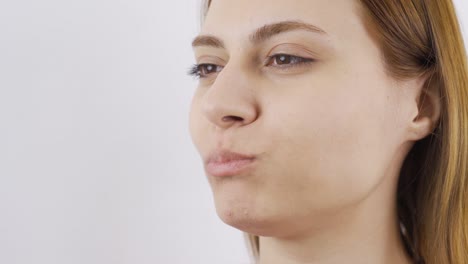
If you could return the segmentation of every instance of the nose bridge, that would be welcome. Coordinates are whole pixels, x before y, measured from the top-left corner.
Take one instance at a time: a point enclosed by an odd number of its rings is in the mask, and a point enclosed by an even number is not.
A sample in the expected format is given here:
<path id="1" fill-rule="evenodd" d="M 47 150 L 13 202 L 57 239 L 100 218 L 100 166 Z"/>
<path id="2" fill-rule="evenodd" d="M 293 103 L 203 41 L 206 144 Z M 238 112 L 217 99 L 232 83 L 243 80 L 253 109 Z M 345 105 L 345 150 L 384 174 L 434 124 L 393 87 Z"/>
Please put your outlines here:
<path id="1" fill-rule="evenodd" d="M 256 119 L 257 114 L 255 102 L 255 78 L 248 73 L 247 67 L 243 65 L 241 60 L 237 60 L 231 59 L 218 74 L 215 81 L 207 90 L 203 99 L 203 111 L 209 121 L 218 127 L 225 129 L 236 124 L 241 125 L 246 125 L 252 122 Z"/>

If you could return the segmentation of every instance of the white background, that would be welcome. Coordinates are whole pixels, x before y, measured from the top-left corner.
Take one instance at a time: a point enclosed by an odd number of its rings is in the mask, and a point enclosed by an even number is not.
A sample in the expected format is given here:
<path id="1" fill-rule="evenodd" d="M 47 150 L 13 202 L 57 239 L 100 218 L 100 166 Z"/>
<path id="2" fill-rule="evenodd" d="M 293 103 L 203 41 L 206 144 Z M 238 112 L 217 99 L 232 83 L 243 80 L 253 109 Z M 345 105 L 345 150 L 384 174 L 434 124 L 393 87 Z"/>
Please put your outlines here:
<path id="1" fill-rule="evenodd" d="M 190 43 L 199 30 L 197 1 L 125 0 L 88 0 L 74 1 L 52 0 L 1 0 L 0 5 L 0 263 L 11 264 L 99 264 L 115 263 L 130 264 L 162 263 L 173 264 L 245 264 L 249 260 L 241 233 L 221 222 L 216 215 L 210 189 L 204 174 L 201 161 L 190 139 L 188 128 L 188 109 L 197 82 L 185 74 L 194 61 Z M 468 23 L 468 2 L 457 0 L 456 4 L 463 23 Z"/>

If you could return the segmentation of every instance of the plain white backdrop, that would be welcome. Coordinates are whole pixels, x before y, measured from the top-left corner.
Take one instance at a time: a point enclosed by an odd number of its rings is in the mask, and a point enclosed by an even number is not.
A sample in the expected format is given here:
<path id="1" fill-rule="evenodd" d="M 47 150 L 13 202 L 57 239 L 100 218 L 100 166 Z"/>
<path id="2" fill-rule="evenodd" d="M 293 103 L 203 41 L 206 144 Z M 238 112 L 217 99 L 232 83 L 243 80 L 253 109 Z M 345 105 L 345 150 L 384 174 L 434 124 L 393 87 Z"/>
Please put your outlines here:
<path id="1" fill-rule="evenodd" d="M 38 1 L 28 0 L 2 1 L 0 5 L 0 264 L 135 264 L 247 264 L 249 259 L 241 232 L 222 223 L 216 215 L 211 193 L 199 156 L 191 142 L 188 130 L 188 113 L 191 98 L 196 87 L 196 81 L 185 74 L 194 61 L 190 44 L 199 30 L 198 1 L 124 0 Z M 465 36 L 468 28 L 468 1 L 455 0 Z"/>

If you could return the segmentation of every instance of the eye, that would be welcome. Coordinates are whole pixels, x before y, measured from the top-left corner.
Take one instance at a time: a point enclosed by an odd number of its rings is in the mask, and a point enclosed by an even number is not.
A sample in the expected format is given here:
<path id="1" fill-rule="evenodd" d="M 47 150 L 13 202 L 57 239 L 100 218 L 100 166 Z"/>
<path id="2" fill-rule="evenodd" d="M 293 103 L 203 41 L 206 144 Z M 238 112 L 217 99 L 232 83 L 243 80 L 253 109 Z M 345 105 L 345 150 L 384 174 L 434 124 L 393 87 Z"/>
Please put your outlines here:
<path id="1" fill-rule="evenodd" d="M 305 58 L 297 56 L 286 54 L 274 54 L 276 55 L 269 56 L 267 61 L 267 65 L 265 66 L 269 66 L 280 67 L 280 68 L 284 67 L 301 66 L 299 65 L 310 63 L 314 61 L 314 59 Z"/>
<path id="2" fill-rule="evenodd" d="M 288 68 L 300 66 L 311 63 L 315 61 L 314 59 L 307 58 L 286 54 L 280 53 L 282 54 L 277 54 L 268 56 L 266 66 L 271 66 L 279 68 Z M 209 77 L 211 74 L 219 72 L 223 69 L 223 66 L 212 64 L 202 63 L 204 64 L 195 64 L 189 69 L 188 74 L 195 77 L 203 79 Z"/>
<path id="3" fill-rule="evenodd" d="M 192 66 L 193 67 L 189 70 L 188 74 L 199 78 L 205 78 L 209 76 L 210 74 L 215 73 L 221 71 L 223 67 L 215 64 L 196 64 Z"/>

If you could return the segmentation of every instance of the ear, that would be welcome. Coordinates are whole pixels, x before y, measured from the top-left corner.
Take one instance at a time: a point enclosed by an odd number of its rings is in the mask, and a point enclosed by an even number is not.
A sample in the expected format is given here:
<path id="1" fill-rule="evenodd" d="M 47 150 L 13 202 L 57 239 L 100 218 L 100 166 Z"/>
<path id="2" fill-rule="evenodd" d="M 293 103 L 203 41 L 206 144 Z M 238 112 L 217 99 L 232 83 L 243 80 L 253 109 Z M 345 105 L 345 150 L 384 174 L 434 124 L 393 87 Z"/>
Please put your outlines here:
<path id="1" fill-rule="evenodd" d="M 416 141 L 424 138 L 433 132 L 437 125 L 441 114 L 441 105 L 440 86 L 441 84 L 437 77 L 432 74 L 428 74 L 429 78 L 424 74 L 417 82 L 419 90 L 416 96 L 414 103 L 415 103 L 414 110 L 412 114 L 412 120 L 409 125 L 409 139 Z"/>

